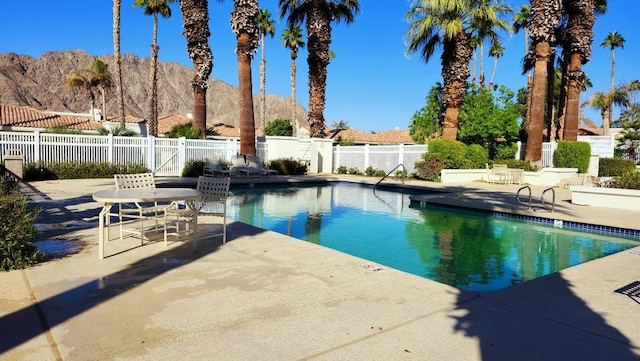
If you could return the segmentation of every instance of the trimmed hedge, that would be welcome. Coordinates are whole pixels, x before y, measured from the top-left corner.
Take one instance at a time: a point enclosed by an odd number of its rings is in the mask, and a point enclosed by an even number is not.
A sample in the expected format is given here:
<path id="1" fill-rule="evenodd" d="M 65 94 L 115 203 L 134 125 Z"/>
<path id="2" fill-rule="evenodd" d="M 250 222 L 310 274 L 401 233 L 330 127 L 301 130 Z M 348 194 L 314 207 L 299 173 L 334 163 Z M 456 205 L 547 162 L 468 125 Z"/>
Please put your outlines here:
<path id="1" fill-rule="evenodd" d="M 610 158 L 601 158 L 599 161 L 599 166 L 598 175 L 604 177 L 617 176 L 621 176 L 628 173 L 634 172 L 636 169 L 636 165 L 634 161 L 630 159 Z"/>
<path id="2" fill-rule="evenodd" d="M 148 168 L 141 164 L 127 164 L 95 163 L 91 162 L 83 163 L 67 162 L 46 164 L 30 163 L 26 164 L 24 170 L 24 181 L 30 181 L 60 179 L 82 179 L 105 178 L 111 178 L 115 174 L 132 174 L 149 172 Z"/>
<path id="3" fill-rule="evenodd" d="M 577 168 L 579 173 L 586 173 L 588 170 L 591 153 L 591 149 L 589 143 L 576 141 L 559 141 L 555 156 L 556 167 L 561 168 Z"/>

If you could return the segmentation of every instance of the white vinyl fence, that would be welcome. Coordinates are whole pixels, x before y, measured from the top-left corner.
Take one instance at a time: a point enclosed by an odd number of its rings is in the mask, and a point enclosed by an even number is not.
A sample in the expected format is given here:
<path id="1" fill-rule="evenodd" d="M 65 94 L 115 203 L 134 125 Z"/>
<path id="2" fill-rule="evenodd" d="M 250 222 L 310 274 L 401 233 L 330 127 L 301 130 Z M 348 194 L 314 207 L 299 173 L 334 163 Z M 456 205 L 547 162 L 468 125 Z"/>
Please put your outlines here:
<path id="1" fill-rule="evenodd" d="M 607 135 L 605 136 L 578 136 L 578 141 L 589 143 L 591 148 L 591 155 L 596 155 L 601 158 L 614 158 L 614 149 L 616 148 L 617 142 L 614 135 Z M 542 147 L 542 167 L 554 167 L 554 154 L 557 148 L 557 142 L 543 142 Z M 526 143 L 518 142 L 518 150 L 516 153 L 516 159 L 524 159 L 525 157 Z"/>
<path id="2" fill-rule="evenodd" d="M 365 170 L 370 166 L 377 170 L 383 170 L 387 173 L 390 172 L 400 164 L 404 165 L 409 173 L 414 173 L 414 164 L 421 159 L 422 155 L 427 152 L 427 145 L 408 145 L 400 144 L 398 145 L 383 145 L 343 146 L 338 145 L 334 147 L 333 154 L 333 172 L 337 171 L 338 167 L 343 166 L 349 168 L 356 168 L 361 171 Z"/>

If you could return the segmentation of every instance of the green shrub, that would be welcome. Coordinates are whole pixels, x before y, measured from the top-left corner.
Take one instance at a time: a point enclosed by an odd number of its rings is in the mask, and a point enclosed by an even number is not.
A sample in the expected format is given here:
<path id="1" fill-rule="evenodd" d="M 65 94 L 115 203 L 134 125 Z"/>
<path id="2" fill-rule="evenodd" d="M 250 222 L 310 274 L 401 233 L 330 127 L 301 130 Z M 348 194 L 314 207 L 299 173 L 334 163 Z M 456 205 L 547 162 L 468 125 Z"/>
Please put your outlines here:
<path id="1" fill-rule="evenodd" d="M 586 173 L 588 170 L 591 152 L 590 144 L 586 142 L 570 141 L 559 141 L 555 155 L 556 167 L 561 168 L 577 168 L 579 173 Z"/>
<path id="2" fill-rule="evenodd" d="M 500 164 L 501 163 L 505 163 L 501 161 L 506 160 L 514 159 L 518 148 L 516 144 L 512 143 L 510 144 L 498 143 L 495 148 L 495 153 L 493 158 L 501 160 Z"/>
<path id="3" fill-rule="evenodd" d="M 377 177 L 383 177 L 387 175 L 387 173 L 383 170 L 376 170 L 374 174 L 373 175 Z"/>
<path id="4" fill-rule="evenodd" d="M 346 166 L 339 166 L 336 171 L 339 174 L 347 174 L 348 172 L 348 170 Z"/>
<path id="5" fill-rule="evenodd" d="M 202 134 L 200 130 L 194 127 L 192 120 L 188 122 L 183 124 L 177 124 L 172 127 L 168 135 L 171 138 L 177 138 L 184 137 L 188 139 L 200 139 Z"/>
<path id="6" fill-rule="evenodd" d="M 186 162 L 181 174 L 182 177 L 197 177 L 203 175 L 204 168 L 205 164 L 205 160 L 195 160 L 193 159 Z"/>
<path id="7" fill-rule="evenodd" d="M 376 174 L 376 170 L 371 166 L 368 166 L 365 170 L 364 172 L 366 176 L 374 176 Z"/>
<path id="8" fill-rule="evenodd" d="M 292 136 L 293 132 L 293 128 L 289 119 L 275 119 L 275 120 L 268 122 L 264 130 L 265 135 L 270 136 Z"/>
<path id="9" fill-rule="evenodd" d="M 488 152 L 485 148 L 478 144 L 472 144 L 466 147 L 466 160 L 469 161 L 470 168 L 484 168 L 486 163 L 488 162 Z"/>
<path id="10" fill-rule="evenodd" d="M 636 165 L 634 161 L 630 159 L 610 158 L 601 158 L 599 161 L 599 166 L 598 175 L 604 177 L 616 176 L 620 176 L 635 171 Z"/>
<path id="11" fill-rule="evenodd" d="M 115 174 L 132 174 L 149 172 L 148 168 L 142 164 L 135 164 L 131 163 L 127 164 L 95 163 L 90 162 L 84 163 L 67 162 L 46 164 L 30 163 L 26 164 L 24 170 L 24 180 L 29 181 L 59 179 L 79 179 L 102 178 L 111 178 Z"/>
<path id="12" fill-rule="evenodd" d="M 3 218 L 3 222 L 0 222 L 0 270 L 5 271 L 26 268 L 42 260 L 46 256 L 31 243 L 35 240 L 38 231 L 33 226 L 39 214 L 39 209 L 29 209 L 27 200 L 17 191 L 17 184 L 13 185 L 7 183 L 16 183 L 12 180 L 8 179 L 2 175 L 2 192 L 0 195 L 0 214 L 12 216 Z"/>
<path id="13" fill-rule="evenodd" d="M 271 161 L 268 166 L 268 168 L 276 170 L 282 175 L 302 175 L 306 174 L 307 170 L 307 166 L 297 160 L 290 158 L 280 158 Z"/>
<path id="14" fill-rule="evenodd" d="M 356 167 L 350 167 L 352 168 L 348 168 L 347 173 L 351 175 L 362 175 L 363 173 Z"/>
<path id="15" fill-rule="evenodd" d="M 415 177 L 419 179 L 430 181 L 440 181 L 440 173 L 443 168 L 442 163 L 438 156 L 430 153 L 423 154 L 423 161 L 415 162 Z"/>
<path id="16" fill-rule="evenodd" d="M 464 168 L 470 164 L 466 161 L 467 146 L 463 143 L 459 141 L 439 138 L 428 141 L 428 154 L 431 154 L 435 156 L 439 159 L 443 169 L 459 169 Z"/>
<path id="17" fill-rule="evenodd" d="M 506 164 L 508 168 L 521 169 L 525 171 L 536 171 L 539 169 L 538 168 L 532 165 L 529 161 L 513 159 L 502 159 L 498 161 L 495 163 L 499 162 L 501 164 Z"/>
<path id="18" fill-rule="evenodd" d="M 640 172 L 635 171 L 628 173 L 616 177 L 613 181 L 610 186 L 612 188 L 635 189 L 637 190 L 640 189 Z"/>

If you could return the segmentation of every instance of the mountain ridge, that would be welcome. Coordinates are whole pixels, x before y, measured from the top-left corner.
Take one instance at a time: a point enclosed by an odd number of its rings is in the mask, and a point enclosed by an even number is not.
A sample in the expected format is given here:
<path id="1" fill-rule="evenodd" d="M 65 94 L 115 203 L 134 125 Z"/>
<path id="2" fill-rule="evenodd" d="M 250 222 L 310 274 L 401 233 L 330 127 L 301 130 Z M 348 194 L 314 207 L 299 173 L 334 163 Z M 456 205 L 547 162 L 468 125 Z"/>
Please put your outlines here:
<path id="1" fill-rule="evenodd" d="M 72 88 L 64 84 L 66 78 L 77 71 L 90 68 L 94 60 L 98 59 L 109 65 L 109 70 L 113 71 L 113 55 L 91 55 L 83 50 L 50 51 L 38 57 L 23 54 L 9 53 L 0 53 L 0 101 L 4 104 L 25 105 L 44 110 L 63 112 L 87 113 L 90 108 L 90 99 L 86 90 Z M 193 76 L 193 70 L 188 66 L 175 62 L 158 61 L 158 115 L 162 116 L 174 114 L 185 115 L 193 112 L 193 91 L 190 83 Z M 150 59 L 127 53 L 121 55 L 121 62 L 126 114 L 141 118 L 146 117 L 148 105 Z M 239 127 L 239 103 L 238 88 L 218 79 L 210 78 L 207 94 L 207 127 L 222 124 Z M 266 121 L 282 118 L 291 119 L 290 98 L 266 94 L 267 110 Z M 110 118 L 116 115 L 117 103 L 114 87 L 106 96 L 106 117 Z M 306 111 L 302 105 L 296 102 L 296 113 L 300 126 L 308 126 Z M 259 113 L 260 99 L 259 94 L 254 94 L 254 109 L 256 128 L 259 121 Z M 101 108 L 100 95 L 96 94 L 95 108 Z"/>

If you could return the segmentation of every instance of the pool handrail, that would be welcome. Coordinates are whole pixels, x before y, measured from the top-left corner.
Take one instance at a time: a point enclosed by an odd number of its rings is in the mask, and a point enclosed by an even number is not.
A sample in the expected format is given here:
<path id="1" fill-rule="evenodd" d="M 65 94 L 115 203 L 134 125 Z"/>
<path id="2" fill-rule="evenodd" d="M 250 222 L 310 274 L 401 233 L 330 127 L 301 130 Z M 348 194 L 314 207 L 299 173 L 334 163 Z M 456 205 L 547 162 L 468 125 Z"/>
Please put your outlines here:
<path id="1" fill-rule="evenodd" d="M 401 163 L 396 166 L 388 173 L 374 185 L 374 189 L 385 179 L 390 175 L 397 169 L 401 166 L 402 166 L 403 170 L 401 178 L 402 184 L 404 184 L 404 180 L 406 176 L 406 167 Z"/>

